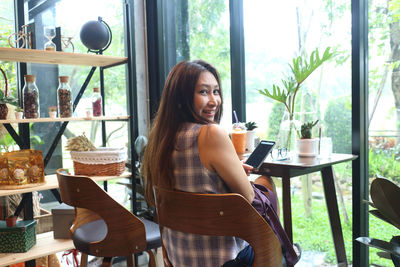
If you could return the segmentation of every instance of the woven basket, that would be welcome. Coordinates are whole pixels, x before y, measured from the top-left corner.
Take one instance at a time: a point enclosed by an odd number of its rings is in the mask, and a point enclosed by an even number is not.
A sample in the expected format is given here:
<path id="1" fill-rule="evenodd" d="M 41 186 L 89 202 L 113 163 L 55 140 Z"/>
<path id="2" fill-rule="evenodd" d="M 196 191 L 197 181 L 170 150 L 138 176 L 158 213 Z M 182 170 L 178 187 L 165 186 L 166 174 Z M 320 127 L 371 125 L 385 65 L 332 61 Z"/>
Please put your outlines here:
<path id="1" fill-rule="evenodd" d="M 120 175 L 125 171 L 126 149 L 124 148 L 99 148 L 95 151 L 85 151 L 81 152 L 75 151 L 71 151 L 71 157 L 73 161 L 74 171 L 75 175 L 102 176 L 116 176 Z"/>

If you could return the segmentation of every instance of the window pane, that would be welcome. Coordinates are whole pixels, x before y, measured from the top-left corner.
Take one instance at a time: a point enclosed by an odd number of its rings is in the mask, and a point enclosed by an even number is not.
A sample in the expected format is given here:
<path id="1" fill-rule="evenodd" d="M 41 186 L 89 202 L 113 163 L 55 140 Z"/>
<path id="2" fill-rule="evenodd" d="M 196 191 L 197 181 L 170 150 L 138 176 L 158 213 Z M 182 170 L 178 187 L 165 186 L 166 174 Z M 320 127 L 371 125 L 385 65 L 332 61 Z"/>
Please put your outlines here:
<path id="1" fill-rule="evenodd" d="M 398 185 L 400 184 L 399 142 L 400 133 L 399 129 L 400 109 L 400 101 L 399 64 L 400 56 L 398 48 L 400 44 L 399 33 L 399 18 L 400 12 L 399 5 L 399 1 L 378 1 L 374 0 L 369 2 L 369 66 L 369 119 L 370 123 L 369 128 L 369 177 L 371 182 L 378 174 L 384 176 Z M 391 225 L 382 221 L 374 216 L 369 217 L 370 236 L 384 240 L 389 241 L 398 230 Z M 370 263 L 373 263 L 386 266 L 393 266 L 393 261 L 377 257 L 378 249 L 370 249 Z"/>
<path id="2" fill-rule="evenodd" d="M 332 137 L 334 153 L 351 153 L 351 64 L 350 60 L 351 46 L 351 21 L 350 2 L 342 0 L 336 1 L 315 1 L 311 0 L 297 1 L 272 1 L 254 0 L 244 2 L 245 57 L 246 61 L 246 102 L 247 121 L 255 121 L 259 126 L 257 133 L 260 138 L 278 141 L 280 134 L 280 125 L 285 108 L 283 104 L 260 94 L 258 90 L 268 89 L 271 93 L 273 85 L 284 87 L 282 82 L 291 72 L 289 65 L 296 56 L 305 55 L 308 60 L 312 51 L 318 47 L 320 56 L 328 45 L 339 52 L 335 59 L 325 63 L 310 75 L 302 85 L 296 96 L 296 111 L 300 113 L 295 118 L 303 122 L 319 119 L 323 137 Z M 324 201 L 313 197 L 311 206 L 305 201 L 303 196 L 305 189 L 302 185 L 306 181 L 312 182 L 312 195 L 323 195 L 319 173 L 311 176 L 292 179 L 293 190 L 292 205 L 294 242 L 299 242 L 303 249 L 303 261 L 311 258 L 320 262 L 312 264 L 336 263 L 336 259 Z M 351 262 L 352 250 L 351 237 L 351 223 L 346 220 L 351 217 L 351 162 L 335 166 L 335 172 L 343 193 L 338 198 L 343 197 L 346 209 L 340 211 L 347 256 Z M 319 135 L 317 130 L 314 135 Z M 309 191 L 306 196 L 311 196 Z M 310 212 L 309 218 L 306 211 Z"/>
<path id="3" fill-rule="evenodd" d="M 232 115 L 231 108 L 231 87 L 230 64 L 229 13 L 229 0 L 217 1 L 193 0 L 187 1 L 188 7 L 188 28 L 182 27 L 185 22 L 185 11 L 180 10 L 186 1 L 177 1 L 177 21 L 180 21 L 182 24 L 177 23 L 177 36 L 186 36 L 188 31 L 189 35 L 187 39 L 181 37 L 177 42 L 177 61 L 181 61 L 184 58 L 189 58 L 190 60 L 201 59 L 206 60 L 216 67 L 220 74 L 222 83 L 224 106 L 224 113 L 221 124 L 230 127 Z M 185 49 L 185 43 L 188 39 L 189 53 Z"/>

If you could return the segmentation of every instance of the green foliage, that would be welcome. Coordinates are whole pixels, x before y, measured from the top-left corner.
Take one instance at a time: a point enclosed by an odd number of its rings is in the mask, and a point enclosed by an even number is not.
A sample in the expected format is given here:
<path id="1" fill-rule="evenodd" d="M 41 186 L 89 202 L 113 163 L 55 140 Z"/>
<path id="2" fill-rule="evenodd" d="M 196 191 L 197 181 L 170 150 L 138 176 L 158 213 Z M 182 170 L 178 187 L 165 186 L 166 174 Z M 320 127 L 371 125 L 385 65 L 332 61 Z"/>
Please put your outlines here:
<path id="1" fill-rule="evenodd" d="M 259 127 L 256 125 L 256 122 L 250 121 L 251 122 L 246 122 L 245 125 L 246 129 L 249 131 L 253 130 Z"/>
<path id="2" fill-rule="evenodd" d="M 15 98 L 11 96 L 5 96 L 3 91 L 1 89 L 0 91 L 0 104 L 5 104 L 18 105 L 18 100 Z"/>
<path id="3" fill-rule="evenodd" d="M 267 139 L 270 140 L 277 140 L 278 135 L 279 135 L 280 124 L 285 110 L 284 106 L 279 103 L 280 102 L 275 102 L 272 107 L 272 109 L 269 115 L 268 122 Z"/>
<path id="4" fill-rule="evenodd" d="M 330 52 L 330 47 L 327 47 L 321 58 L 317 48 L 311 53 L 309 61 L 305 58 L 301 56 L 293 59 L 292 65 L 290 65 L 291 73 L 287 78 L 282 80 L 283 86 L 285 87 L 281 89 L 278 85 L 273 85 L 271 90 L 268 89 L 258 90 L 259 93 L 283 104 L 284 104 L 287 110 L 291 117 L 292 117 L 295 111 L 295 100 L 297 93 L 301 86 L 304 81 L 320 66 L 325 62 L 329 60 L 335 56 L 335 52 Z"/>
<path id="5" fill-rule="evenodd" d="M 225 27 L 229 22 L 229 18 L 225 24 L 222 20 L 224 12 L 226 15 L 228 8 L 227 1 L 201 0 L 191 0 L 189 3 L 189 33 L 190 59 L 203 59 L 213 64 L 218 70 L 220 74 L 223 87 L 223 92 L 226 96 L 230 95 L 230 88 L 225 84 L 229 84 L 230 80 L 230 50 L 229 27 Z"/>
<path id="6" fill-rule="evenodd" d="M 325 127 L 324 128 L 325 131 L 323 135 L 332 138 L 333 148 L 333 153 L 351 153 L 351 108 L 350 99 L 347 95 L 339 98 L 330 100 L 328 104 L 327 108 L 325 112 L 324 123 Z"/>
<path id="7" fill-rule="evenodd" d="M 312 122 L 306 122 L 301 125 L 301 138 L 304 139 L 310 139 L 312 138 L 312 134 L 311 133 L 313 127 L 317 124 L 319 120 L 314 121 L 316 122 L 310 121 Z"/>
<path id="8" fill-rule="evenodd" d="M 397 182 L 400 182 L 400 162 L 396 158 L 394 153 L 388 155 L 385 153 L 381 153 L 370 148 L 369 153 L 369 177 L 374 177 L 378 174 L 385 177 Z"/>
<path id="9" fill-rule="evenodd" d="M 304 251 L 312 251 L 327 252 L 326 260 L 329 263 L 336 264 L 336 258 L 334 249 L 332 239 L 325 201 L 321 200 L 313 199 L 312 204 L 312 215 L 310 218 L 306 218 L 302 199 L 299 194 L 295 194 L 292 199 L 293 233 L 295 242 L 299 243 Z M 370 216 L 370 236 L 379 236 L 379 239 L 390 240 L 396 228 L 390 224 L 384 223 L 374 216 Z M 345 223 L 343 218 L 341 215 L 341 221 L 348 261 L 352 262 L 351 256 L 352 244 L 352 211 L 351 202 L 345 202 L 346 210 L 350 219 L 349 224 Z M 371 263 L 378 263 L 382 266 L 393 266 L 392 260 L 386 260 L 379 257 L 376 253 L 378 249 L 370 249 L 370 259 Z M 315 189 L 318 190 L 322 193 L 322 189 Z"/>

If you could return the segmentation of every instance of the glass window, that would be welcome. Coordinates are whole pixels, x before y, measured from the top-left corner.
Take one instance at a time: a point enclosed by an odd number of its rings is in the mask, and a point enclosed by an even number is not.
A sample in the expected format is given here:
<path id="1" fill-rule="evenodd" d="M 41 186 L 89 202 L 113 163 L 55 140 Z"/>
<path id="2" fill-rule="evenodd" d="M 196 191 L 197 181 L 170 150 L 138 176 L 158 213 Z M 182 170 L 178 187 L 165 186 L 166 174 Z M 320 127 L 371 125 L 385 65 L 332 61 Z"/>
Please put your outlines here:
<path id="1" fill-rule="evenodd" d="M 197 59 L 202 59 L 207 61 L 214 65 L 220 73 L 222 85 L 224 101 L 224 113 L 221 124 L 230 127 L 232 115 L 231 108 L 231 86 L 230 63 L 229 12 L 229 1 L 211 1 L 198 0 L 194 1 L 188 1 L 188 23 L 187 28 L 183 27 L 185 20 L 185 11 L 181 11 L 183 6 L 181 3 L 186 1 L 177 1 L 177 21 L 181 21 L 177 25 L 177 36 L 187 36 L 187 38 L 177 38 L 177 60 L 178 62 L 185 58 L 192 60 Z M 190 47 L 188 52 L 186 47 Z"/>
<path id="2" fill-rule="evenodd" d="M 301 55 L 309 59 L 311 52 L 318 47 L 320 56 L 327 47 L 337 51 L 337 56 L 314 71 L 301 86 L 296 96 L 295 118 L 301 122 L 319 119 L 322 137 L 332 137 L 334 153 L 351 153 L 351 22 L 350 1 L 315 1 L 311 0 L 297 1 L 271 1 L 255 0 L 253 1 L 244 1 L 244 22 L 246 73 L 246 102 L 247 121 L 255 121 L 259 126 L 256 133 L 260 138 L 278 141 L 282 137 L 281 124 L 285 109 L 283 104 L 260 94 L 258 90 L 268 89 L 271 93 L 273 85 L 284 87 L 282 81 L 291 73 L 290 66 L 293 59 Z M 305 198 L 323 194 L 319 174 L 293 179 L 293 193 L 292 202 L 294 242 L 300 243 L 304 252 L 319 261 L 317 265 L 325 263 L 336 263 L 325 203 L 314 197 L 309 203 Z M 351 224 L 348 220 L 351 216 L 351 162 L 335 166 L 336 179 L 341 181 L 342 195 L 344 202 L 339 204 L 345 240 L 351 240 Z M 351 259 L 352 243 L 345 241 L 347 256 Z M 306 183 L 312 183 L 312 193 L 306 190 Z M 318 130 L 313 134 L 318 136 Z"/>
<path id="3" fill-rule="evenodd" d="M 369 45 L 368 49 L 369 53 L 369 136 L 369 177 L 371 182 L 378 174 L 392 181 L 398 185 L 400 184 L 400 164 L 398 160 L 399 154 L 400 122 L 400 100 L 399 65 L 400 61 L 399 47 L 400 43 L 399 34 L 399 22 L 400 14 L 399 1 L 378 1 L 374 0 L 369 2 Z M 369 216 L 370 237 L 378 238 L 389 242 L 393 235 L 399 230 L 374 216 Z M 384 259 L 377 256 L 379 250 L 370 248 L 370 263 L 388 266 L 394 265 L 391 260 Z"/>

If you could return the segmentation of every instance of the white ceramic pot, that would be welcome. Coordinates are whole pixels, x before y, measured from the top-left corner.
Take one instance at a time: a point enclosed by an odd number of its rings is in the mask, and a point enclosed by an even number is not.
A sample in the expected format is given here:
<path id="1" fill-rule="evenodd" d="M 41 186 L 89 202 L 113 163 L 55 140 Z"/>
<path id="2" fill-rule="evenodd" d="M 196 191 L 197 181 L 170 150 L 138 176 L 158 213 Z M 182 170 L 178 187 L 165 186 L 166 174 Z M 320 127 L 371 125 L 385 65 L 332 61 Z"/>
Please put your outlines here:
<path id="1" fill-rule="evenodd" d="M 23 112 L 15 112 L 15 115 L 16 119 L 22 119 L 23 117 Z"/>
<path id="2" fill-rule="evenodd" d="M 314 157 L 318 155 L 318 147 L 319 139 L 315 138 L 311 138 L 313 139 L 298 139 L 297 142 L 297 151 L 299 156 L 302 157 Z"/>
<path id="3" fill-rule="evenodd" d="M 253 130 L 246 132 L 246 144 L 245 151 L 246 153 L 251 152 L 254 150 L 255 146 L 254 147 L 255 141 L 255 131 Z"/>

